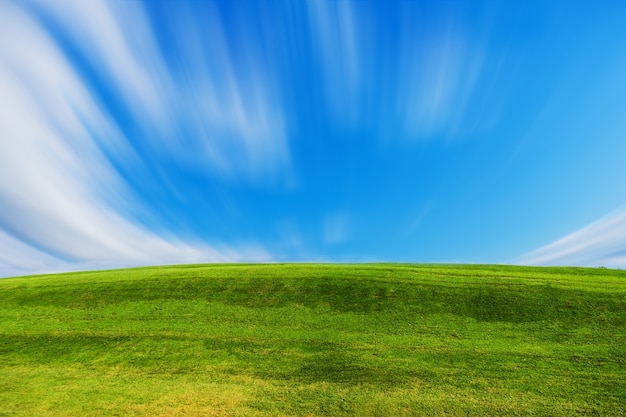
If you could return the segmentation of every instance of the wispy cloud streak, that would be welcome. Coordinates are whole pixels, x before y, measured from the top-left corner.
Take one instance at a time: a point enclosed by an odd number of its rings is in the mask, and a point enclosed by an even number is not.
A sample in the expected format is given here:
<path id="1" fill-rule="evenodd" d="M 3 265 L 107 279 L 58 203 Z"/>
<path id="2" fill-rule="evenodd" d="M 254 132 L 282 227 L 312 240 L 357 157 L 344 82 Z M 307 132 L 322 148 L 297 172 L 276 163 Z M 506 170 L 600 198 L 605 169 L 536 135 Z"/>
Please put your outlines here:
<path id="1" fill-rule="evenodd" d="M 198 12 L 183 3 L 168 12 L 167 24 L 173 44 L 164 50 L 157 42 L 150 22 L 139 2 L 113 3 L 102 1 L 69 0 L 65 2 L 32 2 L 30 9 L 59 26 L 78 48 L 96 72 L 94 76 L 104 81 L 108 89 L 117 95 L 119 103 L 103 103 L 109 112 L 115 113 L 120 105 L 129 109 L 134 125 L 144 137 L 142 147 L 161 159 L 172 158 L 174 163 L 223 178 L 256 182 L 260 179 L 271 179 L 288 171 L 290 162 L 285 123 L 277 94 L 278 86 L 274 85 L 254 52 L 258 39 L 252 39 L 235 48 L 228 43 L 217 8 L 208 3 L 200 17 L 193 14 Z M 240 65 L 235 68 L 235 49 Z"/>
<path id="2" fill-rule="evenodd" d="M 439 136 L 454 136 L 459 130 L 467 114 L 467 107 L 470 103 L 483 69 L 485 54 L 484 49 L 469 37 L 450 19 L 441 23 L 441 27 L 436 30 L 423 30 L 420 24 L 406 20 L 401 28 L 405 33 L 404 39 L 411 39 L 402 45 L 400 61 L 400 73 L 397 97 L 397 112 L 404 115 L 404 121 L 409 137 L 423 139 Z M 406 15 L 420 18 L 419 14 L 414 11 Z M 433 24 L 421 22 L 425 25 Z"/>
<path id="3" fill-rule="evenodd" d="M 342 0 L 337 2 L 315 1 L 307 2 L 310 27 L 314 47 L 320 57 L 321 71 L 323 75 L 328 103 L 337 119 L 345 122 L 354 123 L 358 115 L 358 100 L 363 89 L 363 71 L 365 67 L 363 61 L 364 23 L 357 12 L 358 3 Z"/>
<path id="4" fill-rule="evenodd" d="M 0 230 L 0 277 L 24 275 L 29 274 L 69 271 L 76 269 L 76 265 L 62 260 L 57 257 L 44 252 L 35 248 L 19 239 L 15 238 L 2 230 Z"/>
<path id="5" fill-rule="evenodd" d="M 269 69 L 253 50 L 259 39 L 252 39 L 250 34 L 241 34 L 246 40 L 235 46 L 230 45 L 216 9 L 207 3 L 208 10 L 200 18 L 193 16 L 192 11 L 182 7 L 169 16 L 174 28 L 179 57 L 174 64 L 176 68 L 169 67 L 169 76 L 176 80 L 176 87 L 168 98 L 171 104 L 172 126 L 174 133 L 164 138 L 164 147 L 182 163 L 190 164 L 201 169 L 207 169 L 229 179 L 242 179 L 255 182 L 274 179 L 278 175 L 290 175 L 290 160 L 285 121 L 282 112 L 277 87 L 268 73 Z"/>
<path id="6" fill-rule="evenodd" d="M 0 112 L 0 202 L 2 206 L 0 213 L 0 275 L 64 269 L 123 266 L 157 263 L 216 261 L 232 261 L 244 259 L 268 260 L 269 256 L 262 248 L 250 245 L 238 251 L 224 245 L 217 249 L 199 241 L 189 241 L 173 236 L 160 236 L 138 224 L 131 215 L 150 209 L 138 205 L 132 190 L 115 166 L 133 160 L 124 127 L 118 124 L 112 109 L 102 101 L 80 68 L 76 68 L 63 47 L 38 17 L 44 12 L 46 18 L 64 20 L 61 8 L 68 5 L 55 3 L 17 4 L 2 1 L 0 8 L 0 94 L 5 111 Z M 152 129 L 144 132 L 148 140 L 163 138 L 176 127 L 176 121 L 165 119 L 171 129 L 157 121 L 169 112 L 158 103 L 170 103 L 161 85 L 172 85 L 155 79 L 167 75 L 166 71 L 155 71 L 148 64 L 159 62 L 158 56 L 141 61 L 138 52 L 155 53 L 156 47 L 131 50 L 126 24 L 136 23 L 135 16 L 129 21 L 119 20 L 106 2 L 89 2 L 89 8 L 76 1 L 76 12 L 84 24 L 66 25 L 79 31 L 70 35 L 88 57 L 111 73 L 110 88 L 119 93 L 135 112 L 137 119 L 143 118 Z M 252 101 L 230 89 L 224 94 L 236 103 L 221 111 L 230 122 L 221 133 L 235 139 L 233 154 L 243 153 L 259 158 L 255 142 L 259 123 L 271 131 L 273 122 L 250 114 L 250 110 L 241 107 L 244 100 L 258 106 L 259 99 L 253 92 Z M 266 167 L 256 160 L 231 160 L 224 150 L 221 155 L 232 170 L 240 168 L 245 175 L 262 175 Z M 102 151 L 111 146 L 117 150 L 118 159 Z M 216 141 L 206 134 L 197 140 Z M 214 160 L 204 158 L 205 164 L 210 167 Z M 107 137 L 105 146 L 98 138 Z M 264 154 L 273 157 L 271 148 Z M 201 160 L 204 155 L 192 154 Z M 141 39 L 150 38 L 145 32 Z"/>
<path id="7" fill-rule="evenodd" d="M 626 209 L 608 215 L 550 244 L 529 253 L 517 260 L 518 263 L 536 265 L 568 265 L 591 266 L 595 267 L 602 266 L 616 268 L 626 268 Z"/>

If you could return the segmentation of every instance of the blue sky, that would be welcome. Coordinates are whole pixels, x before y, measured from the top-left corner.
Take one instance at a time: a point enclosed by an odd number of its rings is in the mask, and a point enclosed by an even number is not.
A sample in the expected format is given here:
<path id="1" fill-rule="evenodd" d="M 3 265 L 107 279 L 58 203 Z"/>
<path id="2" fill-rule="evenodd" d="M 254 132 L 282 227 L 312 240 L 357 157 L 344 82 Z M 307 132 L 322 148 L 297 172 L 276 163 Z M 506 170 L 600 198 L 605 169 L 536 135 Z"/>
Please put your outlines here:
<path id="1" fill-rule="evenodd" d="M 626 267 L 626 3 L 619 1 L 306 1 L 64 1 L 0 0 L 0 276 L 85 269 L 197 262 L 370 261 L 494 263 Z"/>

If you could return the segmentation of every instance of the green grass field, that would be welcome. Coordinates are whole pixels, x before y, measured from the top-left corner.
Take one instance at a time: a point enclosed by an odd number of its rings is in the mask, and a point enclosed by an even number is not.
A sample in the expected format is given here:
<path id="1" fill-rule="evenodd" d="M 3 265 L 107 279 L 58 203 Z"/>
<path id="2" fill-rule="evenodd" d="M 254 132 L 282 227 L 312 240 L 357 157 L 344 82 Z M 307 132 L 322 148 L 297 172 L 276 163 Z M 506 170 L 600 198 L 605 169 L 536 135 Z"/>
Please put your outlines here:
<path id="1" fill-rule="evenodd" d="M 363 265 L 288 264 L 284 265 L 201 265 L 147 268 L 0 279 L 0 416 L 294 416 L 579 415 L 626 415 L 626 271 L 601 269 L 381 264 Z"/>

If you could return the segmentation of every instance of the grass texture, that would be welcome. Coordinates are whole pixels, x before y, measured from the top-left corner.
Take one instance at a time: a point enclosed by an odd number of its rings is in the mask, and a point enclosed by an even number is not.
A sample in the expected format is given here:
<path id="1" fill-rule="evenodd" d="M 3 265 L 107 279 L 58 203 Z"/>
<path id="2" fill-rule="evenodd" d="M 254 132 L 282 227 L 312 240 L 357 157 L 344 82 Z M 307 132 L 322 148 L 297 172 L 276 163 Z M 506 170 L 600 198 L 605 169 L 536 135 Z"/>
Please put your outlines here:
<path id="1" fill-rule="evenodd" d="M 144 268 L 0 279 L 0 416 L 461 416 L 518 415 L 522 416 L 626 415 L 626 271 L 601 269 L 458 265 L 356 264 L 272 264 L 264 265 L 198 265 Z"/>

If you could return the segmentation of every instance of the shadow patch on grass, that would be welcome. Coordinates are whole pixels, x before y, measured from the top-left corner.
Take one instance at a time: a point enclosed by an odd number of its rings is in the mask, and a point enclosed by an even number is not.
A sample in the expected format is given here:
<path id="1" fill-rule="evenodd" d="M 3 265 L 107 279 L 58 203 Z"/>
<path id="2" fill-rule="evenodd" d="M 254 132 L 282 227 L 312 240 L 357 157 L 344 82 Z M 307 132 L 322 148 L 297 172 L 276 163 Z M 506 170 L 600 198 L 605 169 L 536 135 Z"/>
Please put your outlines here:
<path id="1" fill-rule="evenodd" d="M 312 272 L 310 276 L 286 276 L 269 278 L 265 276 L 248 275 L 235 278 L 193 276 L 171 281 L 153 280 L 94 284 L 87 288 L 81 285 L 38 289 L 26 292 L 0 294 L 0 302 L 22 306 L 53 306 L 89 310 L 104 308 L 118 303 L 161 300 L 200 300 L 261 309 L 286 307 L 295 304 L 312 309 L 323 307 L 338 313 L 373 313 L 452 314 L 469 317 L 482 322 L 499 322 L 521 323 L 547 320 L 562 322 L 602 322 L 617 326 L 626 326 L 626 315 L 618 313 L 626 309 L 626 299 L 621 294 L 585 291 L 560 288 L 549 285 L 523 285 L 512 279 L 470 277 L 454 286 L 423 281 L 417 274 L 415 282 L 404 280 L 389 282 L 377 275 L 368 278 L 359 276 L 352 277 L 319 275 Z"/>

